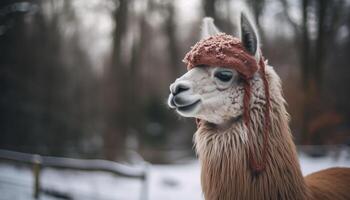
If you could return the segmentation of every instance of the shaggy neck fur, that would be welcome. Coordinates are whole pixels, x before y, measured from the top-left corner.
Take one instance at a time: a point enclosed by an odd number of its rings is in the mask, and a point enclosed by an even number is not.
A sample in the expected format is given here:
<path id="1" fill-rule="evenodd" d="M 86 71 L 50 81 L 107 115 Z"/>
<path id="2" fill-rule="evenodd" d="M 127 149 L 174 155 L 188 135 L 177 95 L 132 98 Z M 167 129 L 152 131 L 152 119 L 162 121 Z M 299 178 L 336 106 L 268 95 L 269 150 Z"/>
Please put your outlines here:
<path id="1" fill-rule="evenodd" d="M 248 142 L 247 130 L 243 120 L 235 120 L 231 125 L 219 126 L 204 122 L 199 127 L 194 137 L 195 147 L 201 163 L 202 168 L 201 177 L 202 188 L 206 200 L 259 199 L 294 199 L 298 200 L 307 199 L 309 192 L 304 181 L 300 168 L 295 146 L 292 139 L 288 124 L 288 114 L 285 109 L 284 100 L 281 94 L 281 89 L 279 80 L 272 80 L 279 77 L 269 70 L 271 74 L 267 74 L 270 81 L 271 101 L 271 131 L 269 136 L 265 170 L 259 174 L 254 174 L 250 168 L 249 157 L 249 148 L 254 144 L 253 152 L 260 162 L 263 141 L 262 134 L 264 126 L 264 101 L 263 97 L 254 97 L 255 101 L 251 102 L 250 121 L 251 133 L 252 135 Z"/>

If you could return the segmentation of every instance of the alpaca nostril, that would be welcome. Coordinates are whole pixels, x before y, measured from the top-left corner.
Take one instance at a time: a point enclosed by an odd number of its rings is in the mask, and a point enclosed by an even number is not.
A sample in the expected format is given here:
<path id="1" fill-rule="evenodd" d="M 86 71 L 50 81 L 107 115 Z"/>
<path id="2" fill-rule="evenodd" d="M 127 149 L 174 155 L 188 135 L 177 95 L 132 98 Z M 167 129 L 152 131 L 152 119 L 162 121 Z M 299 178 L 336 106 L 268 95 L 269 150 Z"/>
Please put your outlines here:
<path id="1" fill-rule="evenodd" d="M 186 91 L 190 89 L 191 88 L 183 83 L 180 83 L 176 85 L 175 86 L 172 92 L 172 93 L 174 96 L 182 92 Z"/>

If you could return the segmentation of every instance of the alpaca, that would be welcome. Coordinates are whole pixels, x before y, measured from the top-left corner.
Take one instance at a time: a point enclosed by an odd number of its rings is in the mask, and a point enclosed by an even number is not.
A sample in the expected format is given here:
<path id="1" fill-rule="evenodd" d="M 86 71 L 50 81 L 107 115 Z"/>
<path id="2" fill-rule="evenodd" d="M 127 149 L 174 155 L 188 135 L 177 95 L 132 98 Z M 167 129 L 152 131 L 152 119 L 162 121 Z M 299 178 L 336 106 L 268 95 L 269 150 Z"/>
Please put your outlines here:
<path id="1" fill-rule="evenodd" d="M 289 116 L 285 107 L 286 103 L 282 95 L 280 78 L 262 56 L 259 46 L 259 38 L 252 23 L 243 12 L 240 17 L 240 36 L 237 38 L 218 31 L 211 18 L 204 18 L 202 29 L 202 39 L 187 54 L 184 61 L 187 65 L 188 72 L 176 80 L 170 87 L 170 94 L 168 100 L 169 107 L 175 109 L 178 114 L 184 117 L 196 118 L 197 122 L 197 130 L 194 136 L 195 149 L 201 164 L 201 182 L 204 198 L 208 200 L 229 200 L 236 199 L 243 200 L 266 199 L 293 199 L 297 200 L 310 199 L 350 199 L 350 168 L 333 168 L 314 173 L 303 178 L 296 150 L 289 127 Z"/>

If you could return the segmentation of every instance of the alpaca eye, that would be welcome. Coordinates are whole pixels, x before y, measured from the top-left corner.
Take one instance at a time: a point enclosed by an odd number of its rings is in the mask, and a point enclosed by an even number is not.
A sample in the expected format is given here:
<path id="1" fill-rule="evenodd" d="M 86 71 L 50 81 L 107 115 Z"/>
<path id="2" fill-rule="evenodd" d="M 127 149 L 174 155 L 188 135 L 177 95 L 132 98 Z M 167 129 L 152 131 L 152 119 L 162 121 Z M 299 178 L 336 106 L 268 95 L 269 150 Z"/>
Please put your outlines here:
<path id="1" fill-rule="evenodd" d="M 232 72 L 230 71 L 218 71 L 220 72 L 216 72 L 214 76 L 219 79 L 219 80 L 223 82 L 227 82 L 231 80 L 233 76 Z"/>

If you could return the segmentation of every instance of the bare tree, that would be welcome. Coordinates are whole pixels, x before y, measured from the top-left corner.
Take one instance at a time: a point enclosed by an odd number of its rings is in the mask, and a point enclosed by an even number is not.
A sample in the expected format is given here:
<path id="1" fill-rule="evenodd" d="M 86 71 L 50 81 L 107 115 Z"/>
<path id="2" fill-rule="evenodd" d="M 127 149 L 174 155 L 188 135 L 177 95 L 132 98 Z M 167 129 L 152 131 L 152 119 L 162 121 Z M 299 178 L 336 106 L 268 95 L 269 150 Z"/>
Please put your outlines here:
<path id="1" fill-rule="evenodd" d="M 323 74 L 324 68 L 327 61 L 328 55 L 330 52 L 330 46 L 335 40 L 335 34 L 339 26 L 339 21 L 340 17 L 344 11 L 344 5 L 345 1 L 341 0 L 334 1 L 318 0 L 302 0 L 301 8 L 302 16 L 300 25 L 292 20 L 292 19 L 289 15 L 289 10 L 290 8 L 288 0 L 281 0 L 284 7 L 284 12 L 287 20 L 293 27 L 300 54 L 299 53 L 300 65 L 300 69 L 302 80 L 302 88 L 304 92 L 304 110 L 302 130 L 302 134 L 304 142 L 306 141 L 308 136 L 307 130 L 308 124 L 319 104 L 318 100 L 322 92 Z M 312 21 L 311 15 L 315 16 L 316 24 L 315 33 L 311 33 L 310 29 L 311 19 Z"/>
<path id="2" fill-rule="evenodd" d="M 203 6 L 204 15 L 213 18 L 220 29 L 221 30 L 225 32 L 230 33 L 233 31 L 233 24 L 230 20 L 230 5 L 229 7 L 230 1 L 228 0 L 202 0 Z M 221 5 L 221 8 L 228 8 L 224 10 L 226 11 L 227 12 L 225 17 L 224 14 L 223 10 L 219 10 L 217 6 Z"/>
<path id="3" fill-rule="evenodd" d="M 115 28 L 113 34 L 113 45 L 111 63 L 106 73 L 108 84 L 107 96 L 108 100 L 105 105 L 106 109 L 106 128 L 104 136 L 104 141 L 105 155 L 107 159 L 114 160 L 123 157 L 125 152 L 125 140 L 128 134 L 139 127 L 139 122 L 142 118 L 139 112 L 139 99 L 137 95 L 137 87 L 140 83 L 140 69 L 143 53 L 145 48 L 147 29 L 146 15 L 148 7 L 148 0 L 145 8 L 140 13 L 133 10 L 135 4 L 142 2 L 135 0 L 131 1 L 127 0 L 119 0 L 117 9 L 113 12 L 113 19 L 115 23 Z M 125 43 L 126 35 L 131 35 L 132 39 L 131 43 Z M 130 46 L 130 52 L 125 49 Z"/>
<path id="4" fill-rule="evenodd" d="M 175 12 L 174 3 L 173 1 L 170 1 L 165 4 L 165 9 L 163 9 L 167 12 L 167 16 L 165 20 L 164 25 L 165 32 L 167 36 L 168 41 L 169 57 L 169 63 L 171 75 L 171 79 L 173 79 L 178 76 L 180 67 L 179 67 L 181 59 L 179 55 L 179 49 L 177 45 L 178 44 L 176 32 Z"/>

